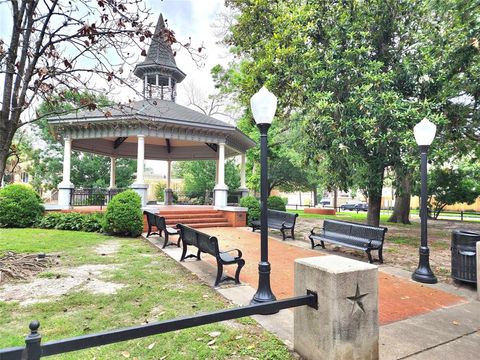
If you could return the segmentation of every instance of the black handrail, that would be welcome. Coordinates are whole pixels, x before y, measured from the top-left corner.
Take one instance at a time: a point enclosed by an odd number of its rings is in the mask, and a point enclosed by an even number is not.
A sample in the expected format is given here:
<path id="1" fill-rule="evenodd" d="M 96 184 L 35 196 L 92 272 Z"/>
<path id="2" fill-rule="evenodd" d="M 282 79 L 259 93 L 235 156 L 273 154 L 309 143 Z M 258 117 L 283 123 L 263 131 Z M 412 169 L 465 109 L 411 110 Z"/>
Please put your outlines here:
<path id="1" fill-rule="evenodd" d="M 254 315 L 263 315 L 272 314 L 284 309 L 306 305 L 318 309 L 317 293 L 307 290 L 307 294 L 287 299 L 264 303 L 251 305 L 204 314 L 197 315 L 143 325 L 108 331 L 48 342 L 41 345 L 41 336 L 38 332 L 40 325 L 38 321 L 32 321 L 29 325 L 31 332 L 25 339 L 26 347 L 0 349 L 0 360 L 37 360 L 42 357 L 49 356 L 130 340 L 212 323 Z"/>

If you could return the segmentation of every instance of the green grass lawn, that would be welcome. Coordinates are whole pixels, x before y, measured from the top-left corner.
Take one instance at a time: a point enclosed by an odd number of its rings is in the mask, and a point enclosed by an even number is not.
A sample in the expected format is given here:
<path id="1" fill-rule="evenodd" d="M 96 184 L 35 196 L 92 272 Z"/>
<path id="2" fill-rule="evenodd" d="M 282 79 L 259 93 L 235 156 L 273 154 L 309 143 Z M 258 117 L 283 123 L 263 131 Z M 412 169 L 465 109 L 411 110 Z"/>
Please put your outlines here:
<path id="1" fill-rule="evenodd" d="M 361 212 L 357 213 L 354 211 L 347 211 L 337 212 L 336 215 L 307 214 L 302 210 L 293 210 L 289 209 L 286 211 L 293 213 L 298 213 L 300 217 L 304 218 L 327 219 L 334 219 L 348 221 L 361 222 L 365 222 L 367 218 L 367 212 Z M 389 219 L 389 214 L 381 214 L 380 219 L 380 223 L 387 223 L 388 217 Z"/>
<path id="2" fill-rule="evenodd" d="M 18 302 L 0 302 L 0 348 L 23 345 L 29 322 L 37 318 L 41 324 L 42 341 L 46 341 L 141 324 L 147 321 L 158 321 L 226 308 L 231 306 L 209 286 L 205 284 L 174 261 L 139 239 L 109 237 L 100 234 L 40 229 L 0 229 L 0 252 L 7 250 L 18 252 L 60 254 L 61 268 L 51 268 L 36 277 L 44 279 L 55 278 L 62 273 L 62 268 L 73 267 L 85 264 L 111 264 L 117 266 L 106 273 L 104 280 L 127 285 L 113 295 L 94 294 L 86 291 L 72 291 L 51 301 L 21 306 Z M 227 323 L 219 323 L 71 353 L 56 357 L 63 359 L 121 359 L 125 358 L 154 359 L 292 359 L 288 349 L 276 338 L 262 329 L 250 317 Z M 111 256 L 101 256 L 95 253 L 96 245 L 112 243 L 120 244 L 118 252 Z M 218 337 L 213 338 L 209 333 L 220 332 Z"/>

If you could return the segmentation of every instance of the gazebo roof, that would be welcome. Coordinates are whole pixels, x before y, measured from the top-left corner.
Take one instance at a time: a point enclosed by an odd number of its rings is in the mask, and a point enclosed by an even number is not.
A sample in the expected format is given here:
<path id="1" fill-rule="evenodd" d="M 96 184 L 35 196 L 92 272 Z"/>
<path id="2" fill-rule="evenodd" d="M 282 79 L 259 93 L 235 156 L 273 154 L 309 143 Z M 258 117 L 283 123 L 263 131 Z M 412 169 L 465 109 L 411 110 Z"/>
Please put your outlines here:
<path id="1" fill-rule="evenodd" d="M 234 126 L 219 120 L 170 101 L 158 99 L 147 99 L 133 102 L 127 105 L 116 105 L 92 111 L 84 110 L 62 116 L 50 117 L 48 121 L 54 132 L 62 136 L 72 138 L 72 148 L 78 150 L 109 156 L 136 158 L 136 135 L 145 135 L 145 159 L 168 160 L 217 159 L 216 144 L 223 143 L 227 144 L 226 156 L 233 156 L 243 152 L 256 145 L 253 141 Z"/>

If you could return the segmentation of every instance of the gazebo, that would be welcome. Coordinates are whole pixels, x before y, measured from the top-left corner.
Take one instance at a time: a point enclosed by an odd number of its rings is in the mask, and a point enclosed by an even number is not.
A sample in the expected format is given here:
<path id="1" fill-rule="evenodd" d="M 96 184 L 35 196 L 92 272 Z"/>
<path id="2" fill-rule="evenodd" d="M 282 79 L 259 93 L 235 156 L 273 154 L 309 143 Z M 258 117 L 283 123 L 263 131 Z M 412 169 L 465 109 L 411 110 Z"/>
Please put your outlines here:
<path id="1" fill-rule="evenodd" d="M 135 66 L 134 74 L 143 81 L 143 99 L 127 104 L 111 106 L 100 110 L 82 110 L 63 116 L 51 117 L 48 121 L 53 131 L 63 139 L 64 147 L 63 180 L 58 186 L 59 194 L 58 203 L 61 208 L 69 208 L 71 195 L 74 187 L 70 179 L 70 162 L 72 149 L 111 157 L 110 188 L 115 188 L 115 159 L 120 158 L 137 158 L 136 180 L 131 187 L 142 197 L 142 204 L 146 204 L 147 185 L 144 180 L 144 163 L 146 159 L 168 161 L 167 186 L 165 193 L 165 204 L 171 204 L 173 196 L 171 188 L 171 161 L 194 160 L 217 160 L 216 184 L 214 189 L 214 205 L 218 208 L 226 207 L 228 188 L 225 183 L 225 158 L 241 155 L 241 188 L 237 190 L 247 193 L 245 182 L 245 151 L 256 145 L 253 141 L 234 126 L 175 103 L 176 87 L 187 75 L 177 67 L 170 44 L 165 40 L 165 25 L 162 15 L 160 15 L 145 61 Z"/>

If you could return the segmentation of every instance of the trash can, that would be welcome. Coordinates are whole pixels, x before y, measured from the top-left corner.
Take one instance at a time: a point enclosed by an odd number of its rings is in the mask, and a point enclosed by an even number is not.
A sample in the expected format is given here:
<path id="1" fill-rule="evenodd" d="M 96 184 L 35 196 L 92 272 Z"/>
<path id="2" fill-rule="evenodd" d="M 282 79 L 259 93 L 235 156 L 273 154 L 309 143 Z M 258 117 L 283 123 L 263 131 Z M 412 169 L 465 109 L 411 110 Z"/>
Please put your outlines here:
<path id="1" fill-rule="evenodd" d="M 467 230 L 455 230 L 452 232 L 451 245 L 451 275 L 454 279 L 467 282 L 476 283 L 477 281 L 476 266 L 476 242 L 480 240 L 480 232 L 476 232 Z"/>

